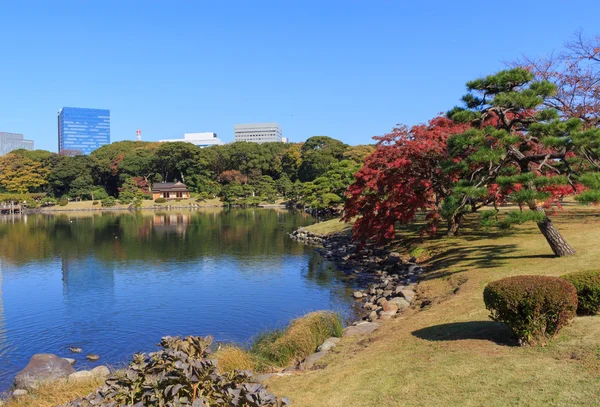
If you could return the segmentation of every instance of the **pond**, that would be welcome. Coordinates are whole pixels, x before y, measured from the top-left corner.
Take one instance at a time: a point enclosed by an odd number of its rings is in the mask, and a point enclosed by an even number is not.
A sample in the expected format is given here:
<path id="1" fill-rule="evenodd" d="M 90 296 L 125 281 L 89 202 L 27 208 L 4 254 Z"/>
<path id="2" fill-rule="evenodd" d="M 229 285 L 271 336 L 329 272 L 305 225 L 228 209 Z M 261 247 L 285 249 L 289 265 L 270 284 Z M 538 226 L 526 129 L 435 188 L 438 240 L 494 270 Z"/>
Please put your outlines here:
<path id="1" fill-rule="evenodd" d="M 284 326 L 293 318 L 314 310 L 331 309 L 350 317 L 352 308 L 351 285 L 312 249 L 287 237 L 287 233 L 315 221 L 304 213 L 272 209 L 227 210 L 219 208 L 184 212 L 92 212 L 49 215 L 45 214 L 0 217 L 0 391 L 7 390 L 14 377 L 34 353 L 50 353 L 77 359 L 77 368 L 91 367 L 98 364 L 124 365 L 133 353 L 154 351 L 162 335 L 212 335 L 218 341 L 248 342 L 254 336 L 266 330 Z M 84 358 L 88 352 L 100 355 L 99 362 L 89 362 Z M 83 353 L 70 354 L 69 346 L 82 347 Z"/>

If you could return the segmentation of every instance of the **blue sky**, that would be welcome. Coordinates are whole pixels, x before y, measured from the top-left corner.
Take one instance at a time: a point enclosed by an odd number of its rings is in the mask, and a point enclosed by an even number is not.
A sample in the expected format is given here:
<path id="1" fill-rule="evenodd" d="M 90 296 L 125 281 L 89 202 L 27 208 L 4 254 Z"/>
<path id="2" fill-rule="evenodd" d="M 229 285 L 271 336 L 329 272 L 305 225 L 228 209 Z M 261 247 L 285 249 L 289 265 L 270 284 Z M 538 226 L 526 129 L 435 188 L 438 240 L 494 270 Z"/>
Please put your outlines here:
<path id="1" fill-rule="evenodd" d="M 135 131 L 140 127 L 144 141 L 182 137 L 184 132 L 214 131 L 225 141 L 232 141 L 234 123 L 276 121 L 282 126 L 284 135 L 298 142 L 314 135 L 327 135 L 352 144 L 370 143 L 373 135 L 382 135 L 398 123 L 416 124 L 454 106 L 465 91 L 465 81 L 503 69 L 503 62 L 523 55 L 540 56 L 559 49 L 579 28 L 589 35 L 599 34 L 600 1 L 594 0 L 505 0 L 501 2 L 461 1 L 314 1 L 310 0 L 248 1 L 151 1 L 106 0 L 16 1 L 0 0 L 0 131 L 19 132 L 36 141 L 36 148 L 57 151 L 56 112 L 63 106 L 110 108 L 112 141 L 135 139 Z"/>

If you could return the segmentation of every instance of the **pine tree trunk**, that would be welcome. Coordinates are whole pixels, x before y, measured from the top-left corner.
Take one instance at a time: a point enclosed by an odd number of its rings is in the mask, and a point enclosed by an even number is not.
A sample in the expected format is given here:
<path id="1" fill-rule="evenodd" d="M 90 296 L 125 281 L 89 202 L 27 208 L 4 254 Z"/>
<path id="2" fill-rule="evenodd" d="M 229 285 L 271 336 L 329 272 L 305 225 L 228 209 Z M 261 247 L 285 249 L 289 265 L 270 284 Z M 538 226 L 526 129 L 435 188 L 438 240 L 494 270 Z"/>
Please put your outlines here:
<path id="1" fill-rule="evenodd" d="M 543 220 L 537 223 L 539 229 L 546 239 L 552 250 L 557 257 L 562 257 L 576 254 L 576 252 L 567 242 L 562 236 L 550 219 L 546 216 Z M 544 209 L 540 206 L 536 206 L 536 211 L 545 213 Z"/>
<path id="2" fill-rule="evenodd" d="M 462 215 L 452 215 L 448 220 L 448 228 L 447 235 L 450 236 L 455 236 L 458 234 L 461 224 L 462 219 Z"/>

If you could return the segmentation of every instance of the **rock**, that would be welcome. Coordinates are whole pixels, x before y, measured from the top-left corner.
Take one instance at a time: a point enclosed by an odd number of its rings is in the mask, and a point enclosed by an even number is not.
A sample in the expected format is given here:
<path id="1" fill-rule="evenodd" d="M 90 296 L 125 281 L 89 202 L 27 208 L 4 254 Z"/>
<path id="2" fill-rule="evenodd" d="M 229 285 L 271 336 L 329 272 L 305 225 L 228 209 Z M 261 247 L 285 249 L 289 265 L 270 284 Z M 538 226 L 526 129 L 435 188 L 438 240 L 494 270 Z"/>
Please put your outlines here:
<path id="1" fill-rule="evenodd" d="M 384 290 L 383 295 L 384 297 L 388 297 L 392 295 L 393 291 L 391 290 Z"/>
<path id="2" fill-rule="evenodd" d="M 327 339 L 326 339 L 322 345 L 317 348 L 317 351 L 320 352 L 324 351 L 326 352 L 330 350 L 335 347 L 340 340 L 341 339 L 336 337 L 332 337 Z"/>
<path id="3" fill-rule="evenodd" d="M 389 302 L 394 303 L 398 306 L 398 310 L 401 311 L 402 311 L 410 306 L 410 304 L 406 299 L 400 297 L 396 297 L 389 300 Z"/>
<path id="4" fill-rule="evenodd" d="M 405 289 L 406 290 L 401 290 L 400 293 L 409 303 L 412 303 L 414 299 L 415 295 L 415 293 L 413 290 Z"/>
<path id="5" fill-rule="evenodd" d="M 359 299 L 363 297 L 363 293 L 359 292 L 361 291 L 357 291 L 355 292 L 354 292 L 353 296 L 355 297 L 353 298 Z"/>
<path id="6" fill-rule="evenodd" d="M 379 316 L 380 320 L 388 320 L 392 318 L 396 315 L 396 311 L 383 311 Z"/>
<path id="7" fill-rule="evenodd" d="M 74 381 L 91 378 L 93 375 L 90 371 L 84 370 L 80 371 L 78 371 L 69 375 L 68 378 L 69 381 Z"/>
<path id="8" fill-rule="evenodd" d="M 386 258 L 385 264 L 390 265 L 395 265 L 402 262 L 402 260 L 400 254 L 396 252 L 390 252 L 387 259 Z"/>
<path id="9" fill-rule="evenodd" d="M 395 313 L 397 312 L 399 308 L 397 304 L 393 302 L 389 301 L 386 301 L 383 305 L 383 311 L 385 312 L 389 312 L 393 311 Z"/>
<path id="10" fill-rule="evenodd" d="M 108 367 L 104 366 L 98 366 L 92 369 L 91 369 L 90 373 L 94 376 L 104 378 L 109 378 L 111 373 Z"/>
<path id="11" fill-rule="evenodd" d="M 28 394 L 28 391 L 23 389 L 18 389 L 12 392 L 12 394 L 13 397 L 19 397 L 24 396 Z"/>
<path id="12" fill-rule="evenodd" d="M 73 347 L 69 347 L 69 350 L 73 353 L 81 353 L 82 351 L 83 350 L 79 347 L 77 347 L 71 346 Z"/>
<path id="13" fill-rule="evenodd" d="M 373 332 L 379 328 L 381 324 L 374 322 L 364 322 L 366 323 L 361 323 L 354 326 L 347 327 L 343 332 L 342 337 L 349 337 L 353 336 L 369 334 Z"/>
<path id="14" fill-rule="evenodd" d="M 376 304 L 382 306 L 383 304 L 383 303 L 387 302 L 387 299 L 384 297 L 382 297 L 377 300 Z"/>
<path id="15" fill-rule="evenodd" d="M 65 360 L 72 366 L 74 366 L 76 364 L 76 360 L 71 358 L 62 358 Z"/>
<path id="16" fill-rule="evenodd" d="M 377 320 L 377 311 L 371 311 L 371 312 L 367 318 L 368 320 L 372 322 Z"/>
<path id="17" fill-rule="evenodd" d="M 91 361 L 96 361 L 100 359 L 100 356 L 96 354 L 88 354 L 87 356 L 86 354 L 86 359 L 90 360 Z"/>
<path id="18" fill-rule="evenodd" d="M 394 291 L 394 295 L 401 295 L 401 293 L 402 291 L 407 289 L 407 287 L 403 285 L 399 285 Z"/>
<path id="19" fill-rule="evenodd" d="M 14 382 L 16 388 L 28 390 L 36 388 L 41 382 L 48 381 L 53 381 L 60 378 L 64 378 L 75 372 L 70 363 L 64 359 L 54 354 L 37 354 L 32 356 L 27 366 L 16 375 Z"/>
<path id="20" fill-rule="evenodd" d="M 323 351 L 312 354 L 305 358 L 303 362 L 301 362 L 300 367 L 301 370 L 310 370 L 314 367 L 316 363 L 326 355 L 327 355 L 327 352 Z"/>

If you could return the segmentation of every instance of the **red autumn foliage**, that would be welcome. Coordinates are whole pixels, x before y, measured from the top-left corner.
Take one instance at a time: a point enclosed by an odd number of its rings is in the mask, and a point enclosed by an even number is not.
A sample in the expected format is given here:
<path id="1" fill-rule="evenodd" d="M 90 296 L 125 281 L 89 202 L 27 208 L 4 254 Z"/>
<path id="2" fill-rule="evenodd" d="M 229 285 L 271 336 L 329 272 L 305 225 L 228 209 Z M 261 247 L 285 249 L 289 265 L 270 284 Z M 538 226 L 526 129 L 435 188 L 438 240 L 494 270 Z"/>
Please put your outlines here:
<path id="1" fill-rule="evenodd" d="M 442 199 L 450 193 L 449 187 L 454 176 L 443 173 L 442 162 L 448 159 L 447 140 L 450 135 L 463 132 L 470 127 L 466 124 L 457 124 L 445 117 L 436 117 L 426 124 L 411 127 L 403 126 L 396 128 L 389 134 L 374 138 L 378 141 L 376 150 L 366 158 L 364 165 L 355 175 L 355 181 L 348 189 L 344 217 L 347 222 L 358 216 L 353 228 L 355 238 L 362 241 L 374 239 L 380 242 L 394 237 L 394 227 L 397 222 L 405 224 L 414 220 L 418 211 L 424 211 L 431 231 L 435 231 L 436 226 L 440 219 L 439 208 Z"/>
<path id="2" fill-rule="evenodd" d="M 221 173 L 218 178 L 218 181 L 225 184 L 229 184 L 233 183 L 240 184 L 246 184 L 248 181 L 248 177 L 237 170 L 229 170 Z"/>

